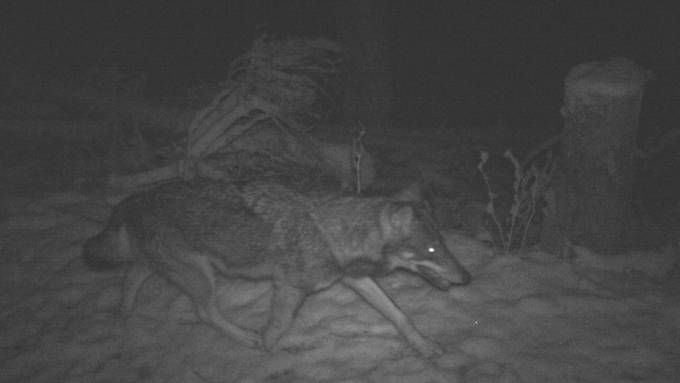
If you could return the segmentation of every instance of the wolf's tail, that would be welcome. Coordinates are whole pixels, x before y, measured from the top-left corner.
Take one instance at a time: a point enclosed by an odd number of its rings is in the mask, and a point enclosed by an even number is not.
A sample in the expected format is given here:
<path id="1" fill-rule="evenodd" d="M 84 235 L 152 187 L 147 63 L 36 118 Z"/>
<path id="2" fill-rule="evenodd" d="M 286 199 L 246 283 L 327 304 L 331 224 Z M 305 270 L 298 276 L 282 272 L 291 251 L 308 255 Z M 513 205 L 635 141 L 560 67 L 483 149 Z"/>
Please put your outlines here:
<path id="1" fill-rule="evenodd" d="M 111 270 L 123 264 L 129 263 L 133 261 L 133 256 L 131 250 L 129 235 L 124 225 L 115 218 L 115 211 L 107 227 L 101 232 L 85 242 L 82 253 L 85 265 L 94 270 L 99 271 Z"/>

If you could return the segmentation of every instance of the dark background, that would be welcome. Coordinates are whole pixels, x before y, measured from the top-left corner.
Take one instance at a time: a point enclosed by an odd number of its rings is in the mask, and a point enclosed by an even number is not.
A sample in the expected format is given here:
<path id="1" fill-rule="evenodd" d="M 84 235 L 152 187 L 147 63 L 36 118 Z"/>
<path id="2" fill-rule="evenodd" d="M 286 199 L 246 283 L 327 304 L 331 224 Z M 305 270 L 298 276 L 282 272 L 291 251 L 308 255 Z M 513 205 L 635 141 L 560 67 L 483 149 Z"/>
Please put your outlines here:
<path id="1" fill-rule="evenodd" d="M 443 122 L 490 124 L 502 119 L 512 126 L 539 127 L 548 124 L 558 124 L 563 80 L 569 69 L 579 63 L 621 56 L 630 58 L 656 73 L 656 80 L 650 84 L 645 97 L 643 124 L 669 126 L 678 120 L 680 57 L 680 12 L 674 2 L 627 1 L 581 2 L 552 0 L 527 2 L 501 1 L 405 1 L 390 2 L 385 13 L 391 36 L 390 46 L 396 95 L 394 120 L 405 124 L 436 125 Z M 116 63 L 128 70 L 140 70 L 148 75 L 150 93 L 167 94 L 200 81 L 213 82 L 225 78 L 229 61 L 246 50 L 261 30 L 280 35 L 336 36 L 333 1 L 143 1 L 122 0 L 118 1 L 4 1 L 0 3 L 2 56 L 13 63 L 45 71 L 78 72 L 98 63 Z"/>

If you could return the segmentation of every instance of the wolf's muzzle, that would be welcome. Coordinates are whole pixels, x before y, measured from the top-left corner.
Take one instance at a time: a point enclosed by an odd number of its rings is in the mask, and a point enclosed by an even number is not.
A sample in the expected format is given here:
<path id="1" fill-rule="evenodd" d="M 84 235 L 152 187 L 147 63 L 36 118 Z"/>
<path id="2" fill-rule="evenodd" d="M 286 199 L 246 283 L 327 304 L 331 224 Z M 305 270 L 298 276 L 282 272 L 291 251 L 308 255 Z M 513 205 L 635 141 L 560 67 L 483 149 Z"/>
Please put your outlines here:
<path id="1" fill-rule="evenodd" d="M 441 290 L 446 290 L 453 285 L 461 286 L 469 284 L 471 279 L 469 274 L 462 266 L 457 264 L 457 262 L 453 262 L 447 267 L 443 267 L 432 262 L 428 261 L 424 261 L 416 263 L 416 272 L 437 288 Z"/>

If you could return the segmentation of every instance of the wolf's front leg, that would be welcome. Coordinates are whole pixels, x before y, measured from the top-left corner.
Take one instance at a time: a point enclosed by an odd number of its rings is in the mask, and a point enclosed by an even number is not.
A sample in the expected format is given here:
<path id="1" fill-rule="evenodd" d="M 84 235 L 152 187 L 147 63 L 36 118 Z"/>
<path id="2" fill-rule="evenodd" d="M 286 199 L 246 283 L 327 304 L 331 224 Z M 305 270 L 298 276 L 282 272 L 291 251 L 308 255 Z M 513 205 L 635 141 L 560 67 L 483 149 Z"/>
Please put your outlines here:
<path id="1" fill-rule="evenodd" d="M 443 353 L 439 345 L 427 339 L 420 334 L 412 322 L 384 292 L 380 286 L 369 277 L 356 278 L 346 277 L 342 279 L 342 283 L 351 288 L 384 316 L 391 321 L 401 334 L 406 338 L 410 345 L 420 352 L 424 356 L 428 358 L 439 355 Z"/>
<path id="2" fill-rule="evenodd" d="M 278 343 L 283 334 L 289 330 L 292 324 L 294 317 L 301 305 L 305 296 L 302 290 L 289 285 L 284 281 L 278 280 L 274 280 L 273 285 L 273 294 L 271 302 L 270 318 L 264 332 L 263 342 L 267 350 L 271 351 L 275 351 Z"/>

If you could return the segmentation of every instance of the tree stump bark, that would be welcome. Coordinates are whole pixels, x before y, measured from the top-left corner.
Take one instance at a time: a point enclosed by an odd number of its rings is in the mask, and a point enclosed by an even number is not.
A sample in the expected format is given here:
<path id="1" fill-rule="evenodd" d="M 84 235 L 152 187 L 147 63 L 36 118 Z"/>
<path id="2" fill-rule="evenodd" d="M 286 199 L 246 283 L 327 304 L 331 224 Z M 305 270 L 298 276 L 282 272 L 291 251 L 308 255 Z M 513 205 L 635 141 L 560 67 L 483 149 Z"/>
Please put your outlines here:
<path id="1" fill-rule="evenodd" d="M 610 254 L 626 250 L 631 244 L 633 162 L 636 150 L 636 139 L 642 96 L 649 74 L 628 59 L 614 58 L 609 61 L 580 64 L 571 70 L 565 80 L 565 97 L 561 113 L 564 119 L 564 127 L 561 138 L 562 160 L 562 173 L 556 184 L 556 215 L 550 220 L 555 227 L 544 230 L 542 242 L 546 249 L 562 248 L 565 239 L 603 254 Z"/>

